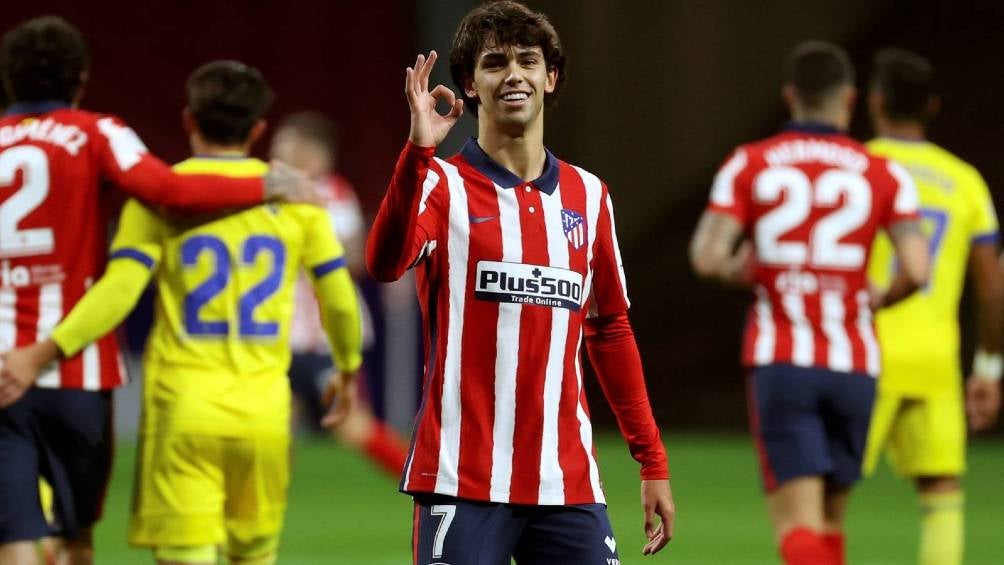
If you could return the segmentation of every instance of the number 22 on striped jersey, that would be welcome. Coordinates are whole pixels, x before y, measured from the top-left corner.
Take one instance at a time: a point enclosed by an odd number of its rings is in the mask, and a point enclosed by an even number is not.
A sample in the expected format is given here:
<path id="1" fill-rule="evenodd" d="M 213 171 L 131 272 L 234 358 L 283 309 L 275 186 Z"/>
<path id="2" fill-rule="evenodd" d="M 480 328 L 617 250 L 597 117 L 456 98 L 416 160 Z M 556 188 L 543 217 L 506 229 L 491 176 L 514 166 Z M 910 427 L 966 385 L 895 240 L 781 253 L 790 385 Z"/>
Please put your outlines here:
<path id="1" fill-rule="evenodd" d="M 784 198 L 780 205 L 764 215 L 756 224 L 755 235 L 758 257 L 764 264 L 797 265 L 811 264 L 818 267 L 838 269 L 855 269 L 863 267 L 867 255 L 864 246 L 857 244 L 841 243 L 841 239 L 858 229 L 868 220 L 872 202 L 870 186 L 861 175 L 838 169 L 829 170 L 818 177 L 814 185 L 805 173 L 794 167 L 775 167 L 767 169 L 757 177 L 754 187 L 754 199 L 760 204 L 774 204 Z M 842 205 L 820 219 L 812 229 L 808 242 L 780 241 L 781 237 L 800 226 L 809 218 L 813 205 L 826 206 L 838 206 L 842 195 L 846 197 Z"/>
<path id="2" fill-rule="evenodd" d="M 0 153 L 0 190 L 14 185 L 17 172 L 22 171 L 22 186 L 11 196 L 0 204 L 0 257 L 8 257 L 45 254 L 54 251 L 54 239 L 53 230 L 48 227 L 18 229 L 18 224 L 44 202 L 49 192 L 49 170 L 47 156 L 43 150 L 35 146 L 25 145 L 10 148 Z"/>

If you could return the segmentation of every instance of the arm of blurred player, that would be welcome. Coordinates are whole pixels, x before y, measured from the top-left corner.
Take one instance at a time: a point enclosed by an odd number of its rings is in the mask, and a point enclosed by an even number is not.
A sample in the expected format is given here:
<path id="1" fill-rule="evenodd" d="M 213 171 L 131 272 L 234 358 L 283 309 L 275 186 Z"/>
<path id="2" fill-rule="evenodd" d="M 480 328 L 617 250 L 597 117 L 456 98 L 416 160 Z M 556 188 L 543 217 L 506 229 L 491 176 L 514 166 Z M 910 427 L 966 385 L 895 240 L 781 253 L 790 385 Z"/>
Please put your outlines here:
<path id="1" fill-rule="evenodd" d="M 432 252 L 439 220 L 436 203 L 442 199 L 441 193 L 447 189 L 443 171 L 432 163 L 436 145 L 440 143 L 462 114 L 464 102 L 445 86 L 439 84 L 430 92 L 428 88 L 429 75 L 438 56 L 433 50 L 427 59 L 419 54 L 414 67 L 406 70 L 405 94 L 410 108 L 411 123 L 408 143 L 399 158 L 391 181 L 368 238 L 366 253 L 367 270 L 377 281 L 388 282 L 399 279 L 412 266 Z M 440 99 L 452 107 L 448 114 L 442 115 L 436 111 L 436 104 Z"/>
<path id="2" fill-rule="evenodd" d="M 888 232 L 894 247 L 899 271 L 890 286 L 884 293 L 873 294 L 872 307 L 876 309 L 891 306 L 908 297 L 914 292 L 928 283 L 930 271 L 929 243 L 921 228 L 919 219 L 907 219 L 898 222 L 890 227 Z"/>
<path id="3" fill-rule="evenodd" d="M 998 260 L 996 243 L 975 243 L 970 250 L 969 268 L 974 290 L 978 320 L 977 352 L 972 373 L 966 384 L 966 410 L 971 429 L 978 431 L 991 428 L 997 421 L 1001 400 L 1001 345 L 1004 329 L 1004 280 Z"/>
<path id="4" fill-rule="evenodd" d="M 232 178 L 214 175 L 180 175 L 150 153 L 134 131 L 113 117 L 105 117 L 98 120 L 97 150 L 100 156 L 99 161 L 103 175 L 123 191 L 150 204 L 170 207 L 192 212 L 210 212 L 229 208 L 253 206 L 266 200 L 277 199 L 301 202 L 317 203 L 319 199 L 312 184 L 305 175 L 281 163 L 274 162 L 265 177 Z"/>
<path id="5" fill-rule="evenodd" d="M 0 371 L 0 408 L 12 404 L 32 385 L 43 368 L 61 357 L 71 358 L 89 344 L 115 329 L 134 307 L 152 277 L 154 267 L 160 257 L 160 247 L 155 235 L 160 225 L 158 218 L 133 199 L 124 208 L 108 265 L 101 279 L 91 287 L 47 339 L 32 345 L 16 349 L 2 356 L 3 367 Z"/>
<path id="6" fill-rule="evenodd" d="M 322 399 L 323 403 L 330 407 L 320 423 L 326 427 L 337 426 L 343 421 L 351 408 L 354 400 L 354 381 L 362 360 L 362 338 L 361 319 L 356 289 L 349 272 L 344 249 L 335 235 L 330 216 L 323 210 L 304 207 L 301 211 L 306 234 L 302 251 L 302 264 L 309 275 L 316 294 L 322 320 L 331 348 L 331 353 L 336 369 L 327 382 Z"/>
<path id="7" fill-rule="evenodd" d="M 733 215 L 713 210 L 706 210 L 702 216 L 696 229 L 690 245 L 690 261 L 695 272 L 701 277 L 718 280 L 727 284 L 741 286 L 750 286 L 753 282 L 753 247 L 751 242 L 744 241 L 736 245 L 742 235 L 743 227 Z"/>

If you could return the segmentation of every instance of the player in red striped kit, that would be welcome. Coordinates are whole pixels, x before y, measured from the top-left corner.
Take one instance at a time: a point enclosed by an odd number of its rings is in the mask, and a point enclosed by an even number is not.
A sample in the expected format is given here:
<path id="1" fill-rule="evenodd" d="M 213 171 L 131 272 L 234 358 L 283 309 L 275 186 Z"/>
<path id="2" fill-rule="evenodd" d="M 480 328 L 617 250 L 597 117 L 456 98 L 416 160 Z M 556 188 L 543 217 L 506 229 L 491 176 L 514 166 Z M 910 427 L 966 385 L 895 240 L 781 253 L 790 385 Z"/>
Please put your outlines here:
<path id="1" fill-rule="evenodd" d="M 105 259 L 107 224 L 115 198 L 102 188 L 108 183 L 151 204 L 167 205 L 195 212 L 253 205 L 289 189 L 310 192 L 310 184 L 302 177 L 281 169 L 270 179 L 228 179 L 203 175 L 178 176 L 149 153 L 135 133 L 116 117 L 77 110 L 88 68 L 87 48 L 78 31 L 62 19 L 46 16 L 25 22 L 4 35 L 2 47 L 3 81 L 13 102 L 0 122 L 0 353 L 44 339 L 102 272 Z M 124 382 L 115 337 L 107 336 L 77 354 L 45 369 L 36 382 L 26 382 L 0 371 L 0 456 L 5 468 L 0 478 L 0 563 L 34 564 L 34 540 L 56 533 L 66 540 L 66 559 L 75 564 L 92 561 L 90 529 L 99 517 L 111 461 L 111 390 Z M 53 486 L 59 531 L 53 532 L 45 521 L 37 492 L 40 475 Z"/>
<path id="2" fill-rule="evenodd" d="M 844 562 L 842 521 L 850 487 L 859 477 L 879 363 L 871 310 L 900 300 L 925 282 L 928 268 L 927 243 L 919 228 L 917 192 L 908 174 L 898 164 L 872 155 L 845 134 L 855 99 L 853 69 L 844 51 L 828 43 L 810 42 L 799 46 L 789 58 L 783 95 L 794 119 L 781 134 L 737 148 L 717 174 L 708 207 L 695 234 L 691 249 L 693 268 L 704 276 L 753 286 L 756 298 L 749 312 L 742 358 L 752 372 L 749 384 L 751 425 L 759 451 L 769 511 L 785 563 L 792 565 L 832 565 Z M 887 295 L 870 294 L 865 274 L 872 242 L 880 228 L 888 232 L 895 243 L 901 274 Z"/>
<path id="3" fill-rule="evenodd" d="M 673 513 L 666 456 L 648 402 L 639 354 L 627 315 L 628 302 L 608 189 L 595 175 L 559 160 L 543 146 L 543 107 L 561 90 L 565 60 L 557 35 L 546 17 L 514 2 L 496 2 L 472 10 L 459 25 L 450 56 L 451 74 L 464 95 L 461 101 L 443 84 L 429 91 L 428 78 L 437 57 L 434 51 L 407 70 L 406 94 L 411 110 L 411 131 L 368 241 L 367 266 L 377 280 L 394 281 L 414 266 L 426 327 L 426 372 L 423 402 L 401 488 L 415 497 L 415 563 L 504 563 L 514 556 L 519 563 L 618 563 L 617 548 L 606 514 L 583 387 L 580 354 L 583 333 L 593 365 L 634 457 L 640 462 L 648 555 L 661 549 L 671 538 Z M 435 158 L 435 150 L 467 105 L 478 117 L 478 136 L 450 159 Z M 438 99 L 452 107 L 445 117 L 434 110 Z"/>

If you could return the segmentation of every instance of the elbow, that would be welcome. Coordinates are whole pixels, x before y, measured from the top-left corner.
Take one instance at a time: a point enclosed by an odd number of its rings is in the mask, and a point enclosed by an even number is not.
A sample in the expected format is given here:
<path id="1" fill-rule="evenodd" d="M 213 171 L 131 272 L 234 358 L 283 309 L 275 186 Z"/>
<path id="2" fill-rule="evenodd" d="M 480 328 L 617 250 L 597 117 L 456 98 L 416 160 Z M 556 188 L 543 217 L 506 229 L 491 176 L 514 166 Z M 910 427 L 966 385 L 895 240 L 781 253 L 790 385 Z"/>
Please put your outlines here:
<path id="1" fill-rule="evenodd" d="M 691 266 L 696 275 L 702 278 L 707 279 L 716 278 L 721 269 L 722 263 L 722 259 L 709 251 L 695 246 L 692 246 L 690 253 L 690 260 Z"/>
<path id="2" fill-rule="evenodd" d="M 397 281 L 403 276 L 404 271 L 396 268 L 391 265 L 382 264 L 378 261 L 374 261 L 367 257 L 366 266 L 367 271 L 372 278 L 377 281 L 383 283 L 388 283 Z"/>

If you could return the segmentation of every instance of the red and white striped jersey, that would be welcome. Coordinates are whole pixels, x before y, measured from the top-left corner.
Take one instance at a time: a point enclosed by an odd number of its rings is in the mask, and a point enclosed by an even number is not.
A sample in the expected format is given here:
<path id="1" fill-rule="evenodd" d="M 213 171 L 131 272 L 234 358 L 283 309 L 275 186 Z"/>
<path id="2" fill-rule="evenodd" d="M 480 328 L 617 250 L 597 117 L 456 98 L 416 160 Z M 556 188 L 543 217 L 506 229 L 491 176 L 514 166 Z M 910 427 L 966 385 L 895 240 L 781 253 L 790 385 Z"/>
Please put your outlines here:
<path id="1" fill-rule="evenodd" d="M 209 186 L 188 180 L 176 183 L 168 167 L 148 153 L 140 139 L 117 118 L 74 109 L 57 102 L 14 105 L 0 121 L 0 352 L 44 339 L 100 275 L 105 265 L 107 228 L 114 198 L 100 187 L 107 181 L 137 197 L 157 203 L 213 207 L 259 203 L 263 195 L 261 181 L 227 181 Z M 108 335 L 85 348 L 80 354 L 45 369 L 36 383 L 39 387 L 105 390 L 124 384 L 124 376 L 114 335 Z M 199 180 L 218 178 L 199 175 Z"/>
<path id="2" fill-rule="evenodd" d="M 593 174 L 558 160 L 549 151 L 543 175 L 527 183 L 488 157 L 473 139 L 457 155 L 445 160 L 432 157 L 434 149 L 409 145 L 403 153 L 383 207 L 394 206 L 395 195 L 415 193 L 414 189 L 392 183 L 412 183 L 421 188 L 420 201 L 412 209 L 414 235 L 398 222 L 376 222 L 369 245 L 389 251 L 402 240 L 413 247 L 405 252 L 414 257 L 419 298 L 426 323 L 426 372 L 423 401 L 401 487 L 404 492 L 431 492 L 468 499 L 518 504 L 553 505 L 603 502 L 583 384 L 580 354 L 585 317 L 624 313 L 629 306 L 615 231 L 612 205 L 606 186 Z M 665 456 L 660 444 L 657 450 L 665 473 Z"/>
<path id="3" fill-rule="evenodd" d="M 918 197 L 910 175 L 896 163 L 868 153 L 865 147 L 834 129 L 816 124 L 796 123 L 780 134 L 736 149 L 717 174 L 711 194 L 709 210 L 733 215 L 744 227 L 755 246 L 755 300 L 748 315 L 742 358 L 748 367 L 782 363 L 877 375 L 881 367 L 867 287 L 866 268 L 876 230 L 918 217 Z"/>

